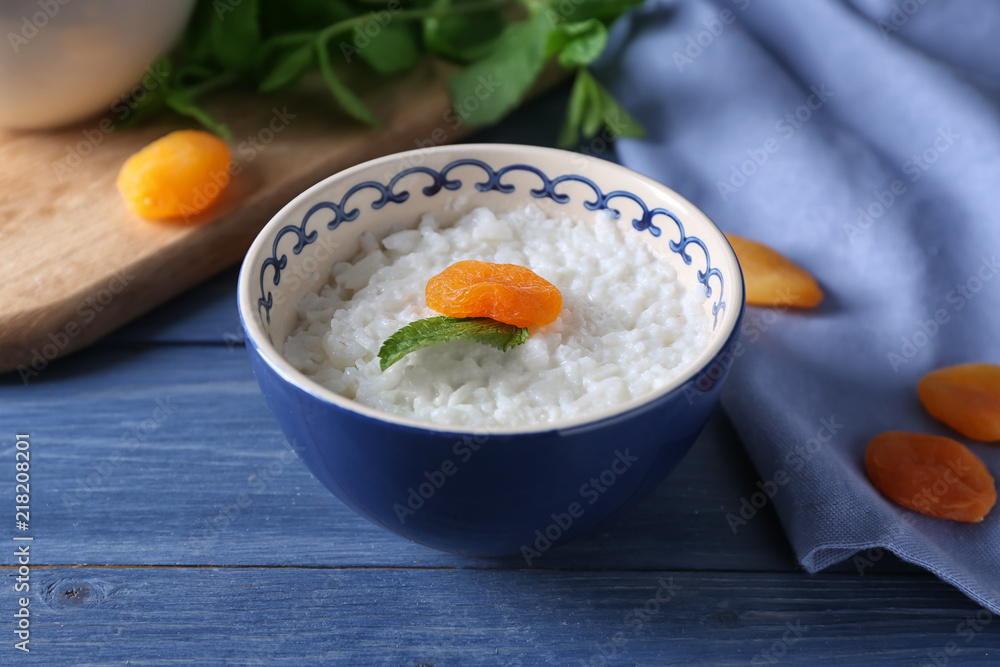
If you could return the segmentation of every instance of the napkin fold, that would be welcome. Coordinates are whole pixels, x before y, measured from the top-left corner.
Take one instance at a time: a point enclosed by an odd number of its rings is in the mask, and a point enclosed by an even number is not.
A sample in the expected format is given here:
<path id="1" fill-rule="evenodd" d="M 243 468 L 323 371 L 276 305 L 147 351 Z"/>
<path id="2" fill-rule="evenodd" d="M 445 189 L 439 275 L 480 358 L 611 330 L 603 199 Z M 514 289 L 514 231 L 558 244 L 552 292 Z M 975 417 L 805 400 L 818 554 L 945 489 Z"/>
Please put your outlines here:
<path id="1" fill-rule="evenodd" d="M 1000 476 L 1000 446 L 973 442 L 926 415 L 915 392 L 921 375 L 938 367 L 976 361 L 1000 363 L 1000 4 L 990 0 L 808 0 L 682 0 L 648 4 L 620 25 L 617 44 L 599 67 L 598 76 L 649 131 L 646 139 L 616 142 L 619 161 L 672 187 L 700 207 L 725 230 L 757 239 L 781 251 L 815 275 L 827 294 L 815 311 L 748 307 L 741 337 L 745 349 L 724 389 L 723 404 L 744 441 L 761 477 L 761 496 L 744 499 L 751 505 L 773 502 L 801 563 L 811 573 L 852 556 L 860 573 L 876 572 L 882 548 L 929 570 L 997 614 L 1000 607 L 1000 508 L 976 525 L 929 518 L 894 505 L 871 486 L 864 471 L 864 447 L 874 435 L 890 429 L 946 435 L 966 444 Z M 728 521 L 736 539 L 754 515 L 734 497 Z"/>

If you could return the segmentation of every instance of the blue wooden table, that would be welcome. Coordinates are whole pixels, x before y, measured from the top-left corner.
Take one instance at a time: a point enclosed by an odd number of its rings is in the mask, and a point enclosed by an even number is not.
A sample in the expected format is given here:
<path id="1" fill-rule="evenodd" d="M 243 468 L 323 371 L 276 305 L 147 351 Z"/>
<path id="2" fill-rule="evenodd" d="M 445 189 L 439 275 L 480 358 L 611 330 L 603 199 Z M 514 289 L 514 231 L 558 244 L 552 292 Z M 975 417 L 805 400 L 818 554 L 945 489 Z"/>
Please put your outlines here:
<path id="1" fill-rule="evenodd" d="M 520 558 L 490 560 L 459 557 L 411 543 L 361 519 L 327 492 L 294 456 L 269 413 L 250 370 L 235 307 L 236 270 L 232 268 L 77 355 L 52 363 L 26 386 L 15 373 L 0 377 L 0 497 L 7 506 L 0 529 L 6 585 L 0 588 L 0 665 L 230 664 L 235 665 L 692 665 L 942 665 L 1000 664 L 1000 622 L 952 588 L 885 553 L 873 552 L 814 576 L 801 571 L 770 505 L 734 532 L 725 518 L 756 490 L 757 475 L 726 415 L 718 412 L 685 460 L 647 500 L 598 535 L 553 549 L 528 568 Z M 543 98 L 479 140 L 531 141 L 554 136 L 565 89 Z M 30 451 L 30 517 L 26 531 L 15 524 L 17 448 Z"/>

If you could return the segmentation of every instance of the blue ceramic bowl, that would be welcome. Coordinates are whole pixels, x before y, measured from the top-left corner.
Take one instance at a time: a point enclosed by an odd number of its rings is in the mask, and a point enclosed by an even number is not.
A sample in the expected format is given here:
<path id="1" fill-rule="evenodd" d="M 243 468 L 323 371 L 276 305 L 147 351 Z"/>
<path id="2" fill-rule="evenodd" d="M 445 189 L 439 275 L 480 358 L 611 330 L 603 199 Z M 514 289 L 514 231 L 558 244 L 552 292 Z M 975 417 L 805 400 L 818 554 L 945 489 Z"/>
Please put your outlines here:
<path id="1" fill-rule="evenodd" d="M 309 469 L 334 495 L 368 519 L 412 540 L 440 549 L 475 555 L 523 554 L 529 562 L 552 547 L 593 530 L 626 510 L 659 484 L 690 448 L 714 407 L 731 363 L 744 307 L 743 279 L 736 257 L 721 231 L 701 212 L 670 189 L 621 166 L 587 156 L 550 149 L 512 145 L 459 145 L 412 151 L 367 162 L 327 178 L 293 200 L 266 225 L 247 254 L 239 279 L 239 309 L 252 365 L 265 398 L 289 440 Z M 698 359 L 664 390 L 584 418 L 536 427 L 489 428 L 477 431 L 442 427 L 376 411 L 334 393 L 301 374 L 282 358 L 282 344 L 296 324 L 296 307 L 305 294 L 327 281 L 332 263 L 349 259 L 358 251 L 361 232 L 369 230 L 379 236 L 430 211 L 446 223 L 483 204 L 500 211 L 533 203 L 554 216 L 576 216 L 602 224 L 618 224 L 639 235 L 662 260 L 674 266 L 681 282 L 704 295 L 703 312 L 710 336 Z M 616 222 L 593 212 L 605 209 L 618 214 Z"/>

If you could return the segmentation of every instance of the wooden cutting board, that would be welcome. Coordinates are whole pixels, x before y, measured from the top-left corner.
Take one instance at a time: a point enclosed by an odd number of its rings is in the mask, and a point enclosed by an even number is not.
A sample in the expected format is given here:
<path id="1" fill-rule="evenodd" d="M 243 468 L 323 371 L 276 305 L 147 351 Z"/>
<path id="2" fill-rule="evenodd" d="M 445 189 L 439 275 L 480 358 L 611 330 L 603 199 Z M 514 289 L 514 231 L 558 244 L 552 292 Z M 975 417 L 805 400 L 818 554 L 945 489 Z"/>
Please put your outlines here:
<path id="1" fill-rule="evenodd" d="M 78 349 L 239 260 L 261 227 L 285 204 L 310 185 L 349 166 L 384 154 L 453 141 L 469 131 L 452 107 L 444 84 L 451 68 L 430 61 L 408 76 L 361 95 L 386 126 L 381 131 L 364 127 L 340 113 L 319 81 L 309 81 L 294 91 L 269 98 L 233 95 L 209 105 L 213 114 L 229 123 L 235 137 L 229 144 L 239 171 L 217 205 L 189 224 L 144 221 L 127 213 L 114 183 L 119 169 L 128 156 L 168 131 L 193 125 L 178 116 L 135 129 L 106 132 L 110 121 L 98 119 L 59 131 L 0 133 L 0 244 L 8 263 L 4 296 L 0 306 L 0 371 L 16 370 L 27 384 L 39 375 L 53 358 Z M 553 72 L 545 83 L 558 78 Z"/>

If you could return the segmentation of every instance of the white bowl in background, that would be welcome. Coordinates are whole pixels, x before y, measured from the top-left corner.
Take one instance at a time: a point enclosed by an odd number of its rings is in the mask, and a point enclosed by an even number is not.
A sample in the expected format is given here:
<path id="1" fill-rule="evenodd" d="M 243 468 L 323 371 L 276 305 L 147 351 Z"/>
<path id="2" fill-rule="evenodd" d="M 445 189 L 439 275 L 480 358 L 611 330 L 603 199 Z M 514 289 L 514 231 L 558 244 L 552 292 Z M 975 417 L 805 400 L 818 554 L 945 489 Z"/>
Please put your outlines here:
<path id="1" fill-rule="evenodd" d="M 0 128 L 33 129 L 65 125 L 111 109 L 120 96 L 127 93 L 147 75 L 147 68 L 180 37 L 195 0 L 8 0 L 0 4 Z"/>

